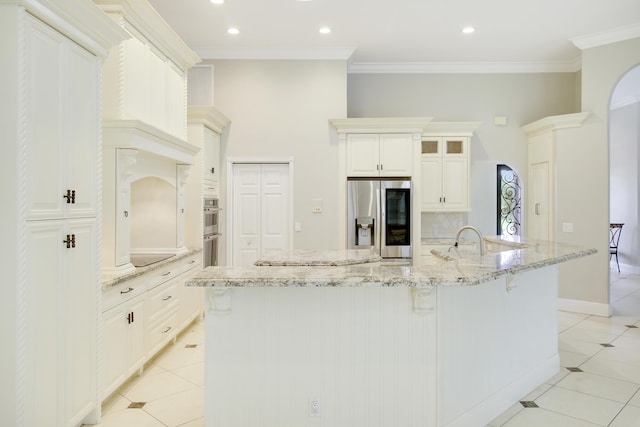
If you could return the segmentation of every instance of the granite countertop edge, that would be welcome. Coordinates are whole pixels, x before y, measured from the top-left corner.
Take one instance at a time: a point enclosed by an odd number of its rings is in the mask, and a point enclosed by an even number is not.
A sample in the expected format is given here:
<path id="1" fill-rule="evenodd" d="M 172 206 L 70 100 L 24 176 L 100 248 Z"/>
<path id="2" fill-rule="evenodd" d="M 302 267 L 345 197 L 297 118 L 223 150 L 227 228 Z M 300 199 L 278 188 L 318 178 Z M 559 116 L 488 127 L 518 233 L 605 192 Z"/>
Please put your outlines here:
<path id="1" fill-rule="evenodd" d="M 177 254 L 165 260 L 143 267 L 135 267 L 135 271 L 122 275 L 117 276 L 107 275 L 102 275 L 102 288 L 105 290 L 115 287 L 127 281 L 134 279 L 147 273 L 161 268 L 169 264 L 191 256 L 203 251 L 200 248 L 195 250 L 189 250 L 183 253 Z"/>
<path id="2" fill-rule="evenodd" d="M 591 255 L 597 253 L 596 249 L 564 247 L 564 253 L 549 255 L 539 255 L 539 259 L 526 260 L 521 263 L 507 264 L 492 268 L 492 263 L 501 255 L 497 254 L 475 260 L 436 261 L 429 265 L 415 266 L 395 266 L 376 263 L 340 266 L 298 266 L 252 267 L 244 269 L 235 269 L 231 267 L 217 267 L 205 269 L 187 282 L 187 286 L 226 288 L 241 287 L 414 287 L 445 286 L 472 286 L 499 278 L 549 266 Z M 520 253 L 519 248 L 509 252 Z M 523 254 L 527 249 L 522 248 Z"/>

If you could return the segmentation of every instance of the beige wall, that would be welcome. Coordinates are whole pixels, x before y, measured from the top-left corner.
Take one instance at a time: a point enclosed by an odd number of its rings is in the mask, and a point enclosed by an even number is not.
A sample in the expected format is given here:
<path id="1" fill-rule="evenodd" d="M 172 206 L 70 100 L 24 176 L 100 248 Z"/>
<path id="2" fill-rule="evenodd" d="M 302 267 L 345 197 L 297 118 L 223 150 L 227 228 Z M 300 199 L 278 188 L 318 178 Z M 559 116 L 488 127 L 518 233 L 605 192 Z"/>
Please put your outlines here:
<path id="1" fill-rule="evenodd" d="M 433 116 L 435 121 L 482 121 L 481 125 L 473 136 L 471 144 L 471 209 L 466 220 L 488 235 L 496 234 L 496 164 L 503 163 L 512 167 L 524 181 L 527 176 L 527 140 L 521 126 L 550 115 L 573 113 L 579 111 L 576 81 L 580 77 L 575 73 L 546 73 L 542 74 L 350 74 L 348 80 L 348 109 L 350 117 L 413 116 Z M 494 126 L 493 121 L 494 116 L 507 116 L 508 126 Z"/>
<path id="2" fill-rule="evenodd" d="M 574 233 L 566 234 L 568 242 L 597 247 L 599 254 L 560 267 L 561 280 L 560 297 L 569 300 L 576 300 L 598 304 L 609 304 L 608 279 L 609 275 L 608 250 L 609 194 L 609 160 L 608 121 L 610 97 L 616 84 L 625 73 L 640 62 L 640 38 L 627 41 L 589 49 L 582 51 L 582 110 L 592 113 L 582 128 L 573 132 L 571 137 L 559 146 L 558 161 L 557 214 L 558 222 L 569 221 L 574 222 Z"/>
<path id="3" fill-rule="evenodd" d="M 301 223 L 302 231 L 294 234 L 294 248 L 339 248 L 343 242 L 338 241 L 337 227 L 342 218 L 338 218 L 338 150 L 336 138 L 331 139 L 329 119 L 346 117 L 346 61 L 249 61 L 208 61 L 214 65 L 214 83 L 215 106 L 232 121 L 222 137 L 221 150 L 223 155 L 222 178 L 226 173 L 225 157 L 281 158 L 294 157 L 294 221 Z M 312 199 L 323 199 L 323 213 L 312 213 Z M 226 187 L 222 186 L 221 194 L 224 204 Z"/>

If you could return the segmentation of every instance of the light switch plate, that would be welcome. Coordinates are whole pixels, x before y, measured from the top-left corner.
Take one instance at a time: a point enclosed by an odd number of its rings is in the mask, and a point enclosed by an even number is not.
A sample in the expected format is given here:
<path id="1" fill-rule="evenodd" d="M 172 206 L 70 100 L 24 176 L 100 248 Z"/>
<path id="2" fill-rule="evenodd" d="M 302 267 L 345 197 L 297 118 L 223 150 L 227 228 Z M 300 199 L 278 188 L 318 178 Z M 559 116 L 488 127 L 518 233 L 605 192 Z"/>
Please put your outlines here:
<path id="1" fill-rule="evenodd" d="M 568 233 L 574 232 L 573 231 L 573 223 L 563 223 L 562 226 L 562 231 Z"/>

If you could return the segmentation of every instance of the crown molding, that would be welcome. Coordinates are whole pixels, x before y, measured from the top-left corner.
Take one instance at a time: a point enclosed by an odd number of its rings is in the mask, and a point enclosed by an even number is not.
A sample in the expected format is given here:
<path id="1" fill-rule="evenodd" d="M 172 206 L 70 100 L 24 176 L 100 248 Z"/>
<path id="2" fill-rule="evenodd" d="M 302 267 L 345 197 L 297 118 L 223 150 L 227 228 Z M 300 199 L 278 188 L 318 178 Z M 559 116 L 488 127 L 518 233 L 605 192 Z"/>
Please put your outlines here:
<path id="1" fill-rule="evenodd" d="M 548 131 L 554 131 L 559 129 L 581 127 L 583 123 L 589 115 L 589 112 L 581 112 L 579 113 L 567 114 L 563 115 L 549 116 L 523 126 L 522 129 L 529 135 L 533 135 Z"/>
<path id="2" fill-rule="evenodd" d="M 268 60 L 348 60 L 352 55 L 356 48 L 350 47 L 322 48 L 315 47 L 299 48 L 248 48 L 244 49 L 226 48 L 199 48 L 195 47 L 194 50 L 200 58 L 205 59 Z"/>
<path id="3" fill-rule="evenodd" d="M 118 22 L 118 17 L 122 17 L 128 22 L 151 43 L 179 67 L 183 70 L 187 70 L 201 61 L 197 54 L 188 46 L 148 2 L 141 0 L 93 0 L 104 12 Z"/>
<path id="4" fill-rule="evenodd" d="M 596 33 L 577 37 L 570 39 L 571 42 L 577 47 L 582 50 L 605 45 L 618 42 L 640 37 L 640 23 L 630 25 L 617 28 Z"/>
<path id="5" fill-rule="evenodd" d="M 496 73 L 566 73 L 575 72 L 581 69 L 581 57 L 569 61 L 541 62 L 411 62 L 389 63 L 349 63 L 348 72 L 352 74 L 364 74 L 387 73 L 391 74 L 406 73 L 414 74 L 481 73 L 487 74 Z"/>
<path id="6" fill-rule="evenodd" d="M 220 135 L 224 128 L 230 123 L 230 119 L 226 117 L 223 113 L 213 106 L 203 105 L 188 105 L 188 124 L 200 124 L 207 127 Z"/>
<path id="7" fill-rule="evenodd" d="M 377 132 L 381 133 L 386 132 L 417 132 L 421 133 L 425 131 L 433 118 L 431 117 L 386 117 L 382 118 L 355 118 L 333 119 L 329 120 L 330 124 L 334 126 L 338 133 L 358 133 Z"/>
<path id="8" fill-rule="evenodd" d="M 465 136 L 472 136 L 474 131 L 482 125 L 482 122 L 478 121 L 471 122 L 430 122 L 425 128 L 422 136 L 446 136 L 450 135 Z"/>
<path id="9" fill-rule="evenodd" d="M 25 10 L 42 20 L 58 31 L 72 39 L 77 43 L 94 54 L 103 58 L 108 55 L 109 49 L 130 37 L 128 33 L 122 29 L 107 16 L 103 13 L 101 9 L 91 2 L 72 0 L 17 0 L 15 1 L 2 1 L 2 3 L 23 6 Z"/>

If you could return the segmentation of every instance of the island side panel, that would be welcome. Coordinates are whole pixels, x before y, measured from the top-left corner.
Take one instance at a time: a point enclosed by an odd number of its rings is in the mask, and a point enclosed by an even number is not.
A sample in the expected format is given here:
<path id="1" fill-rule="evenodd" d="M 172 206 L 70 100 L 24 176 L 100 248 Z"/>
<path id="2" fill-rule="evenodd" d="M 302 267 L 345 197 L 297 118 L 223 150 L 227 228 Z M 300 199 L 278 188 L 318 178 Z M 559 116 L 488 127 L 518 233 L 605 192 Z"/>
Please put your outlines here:
<path id="1" fill-rule="evenodd" d="M 394 425 L 426 427 L 436 425 L 436 310 L 418 314 L 413 309 L 413 290 L 407 287 L 301 287 L 261 288 L 238 287 L 230 289 L 230 310 L 223 312 L 208 309 L 206 316 L 205 418 L 207 427 L 270 426 L 384 427 Z M 310 417 L 310 399 L 317 399 L 320 403 L 320 417 Z M 435 309 L 436 290 L 430 295 Z M 206 289 L 210 293 L 218 290 Z"/>
<path id="2" fill-rule="evenodd" d="M 478 426 L 490 421 L 539 385 L 559 371 L 557 320 L 557 265 L 520 273 L 470 287 L 443 287 L 438 289 L 438 341 L 440 381 L 439 390 L 440 426 Z"/>

